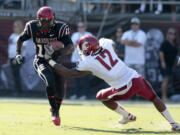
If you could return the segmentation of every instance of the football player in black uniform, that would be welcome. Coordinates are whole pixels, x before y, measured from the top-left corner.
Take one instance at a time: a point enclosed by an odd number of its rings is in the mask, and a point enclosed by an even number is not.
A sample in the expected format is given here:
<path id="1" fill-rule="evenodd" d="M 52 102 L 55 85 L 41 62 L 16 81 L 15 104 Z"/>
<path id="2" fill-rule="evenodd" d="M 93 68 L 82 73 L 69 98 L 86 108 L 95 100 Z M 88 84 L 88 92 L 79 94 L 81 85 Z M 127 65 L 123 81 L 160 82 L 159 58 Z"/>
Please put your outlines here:
<path id="1" fill-rule="evenodd" d="M 51 7 L 44 6 L 39 9 L 37 13 L 37 20 L 34 20 L 27 22 L 24 30 L 20 36 L 17 42 L 16 53 L 16 61 L 20 64 L 22 63 L 21 48 L 23 42 L 31 38 L 32 38 L 35 44 L 36 53 L 34 61 L 34 67 L 39 76 L 44 82 L 46 86 L 46 91 L 50 106 L 51 106 L 52 118 L 52 120 L 56 126 L 60 125 L 59 111 L 61 103 L 63 99 L 65 92 L 64 84 L 65 80 L 60 76 L 53 71 L 53 70 L 45 60 L 46 47 L 50 47 L 51 41 L 61 41 L 64 45 L 65 47 L 59 50 L 54 52 L 51 56 L 54 60 L 58 57 L 57 56 L 67 55 L 73 52 L 73 47 L 72 42 L 70 36 L 70 31 L 68 25 L 62 22 L 55 21 L 55 14 L 52 9 Z"/>

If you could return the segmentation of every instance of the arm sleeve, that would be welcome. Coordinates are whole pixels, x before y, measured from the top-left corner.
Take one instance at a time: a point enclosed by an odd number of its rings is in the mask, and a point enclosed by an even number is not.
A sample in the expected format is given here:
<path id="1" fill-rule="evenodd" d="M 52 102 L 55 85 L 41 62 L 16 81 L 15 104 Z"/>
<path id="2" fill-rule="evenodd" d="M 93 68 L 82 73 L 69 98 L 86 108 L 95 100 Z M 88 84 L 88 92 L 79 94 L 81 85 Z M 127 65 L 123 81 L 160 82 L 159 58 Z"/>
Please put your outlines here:
<path id="1" fill-rule="evenodd" d="M 29 21 L 28 23 L 26 23 L 24 30 L 21 34 L 19 38 L 20 38 L 21 41 L 24 41 L 30 39 L 32 37 L 32 33 L 30 23 Z"/>

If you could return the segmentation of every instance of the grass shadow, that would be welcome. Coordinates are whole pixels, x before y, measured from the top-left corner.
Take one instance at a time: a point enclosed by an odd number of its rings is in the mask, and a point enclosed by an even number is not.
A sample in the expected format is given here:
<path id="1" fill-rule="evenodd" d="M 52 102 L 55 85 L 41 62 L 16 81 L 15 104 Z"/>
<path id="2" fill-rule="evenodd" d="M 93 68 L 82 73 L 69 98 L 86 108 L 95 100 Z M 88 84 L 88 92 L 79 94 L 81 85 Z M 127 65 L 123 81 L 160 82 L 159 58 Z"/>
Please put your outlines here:
<path id="1" fill-rule="evenodd" d="M 171 131 L 151 131 L 140 129 L 133 128 L 127 129 L 120 129 L 120 131 L 109 130 L 97 129 L 93 128 L 77 127 L 66 127 L 73 130 L 79 130 L 93 132 L 99 132 L 106 133 L 121 134 L 133 134 L 131 135 L 136 134 L 162 134 L 160 135 L 164 134 L 168 134 L 169 135 L 173 133 L 174 134 L 180 134 L 180 131 L 175 132 Z"/>

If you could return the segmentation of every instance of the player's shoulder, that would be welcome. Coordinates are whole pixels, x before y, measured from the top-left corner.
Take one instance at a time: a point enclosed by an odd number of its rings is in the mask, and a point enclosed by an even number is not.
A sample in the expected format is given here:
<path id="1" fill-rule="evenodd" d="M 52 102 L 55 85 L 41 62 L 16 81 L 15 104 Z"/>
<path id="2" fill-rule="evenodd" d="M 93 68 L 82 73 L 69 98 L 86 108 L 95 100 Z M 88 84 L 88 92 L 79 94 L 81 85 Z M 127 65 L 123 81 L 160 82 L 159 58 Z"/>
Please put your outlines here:
<path id="1" fill-rule="evenodd" d="M 69 27 L 65 22 L 59 21 L 55 21 L 55 28 L 58 33 L 59 33 L 58 38 L 60 38 L 67 35 L 70 35 L 70 31 Z"/>
<path id="2" fill-rule="evenodd" d="M 31 20 L 27 22 L 26 25 L 31 25 L 39 23 L 38 22 L 38 20 Z"/>
<path id="3" fill-rule="evenodd" d="M 64 28 L 64 26 L 68 27 L 68 24 L 62 21 L 55 21 L 55 25 L 59 28 L 61 28 L 63 26 Z"/>
<path id="4" fill-rule="evenodd" d="M 114 44 L 115 44 L 113 40 L 112 39 L 104 38 L 100 38 L 99 41 L 100 46 L 104 47 L 111 46 Z"/>

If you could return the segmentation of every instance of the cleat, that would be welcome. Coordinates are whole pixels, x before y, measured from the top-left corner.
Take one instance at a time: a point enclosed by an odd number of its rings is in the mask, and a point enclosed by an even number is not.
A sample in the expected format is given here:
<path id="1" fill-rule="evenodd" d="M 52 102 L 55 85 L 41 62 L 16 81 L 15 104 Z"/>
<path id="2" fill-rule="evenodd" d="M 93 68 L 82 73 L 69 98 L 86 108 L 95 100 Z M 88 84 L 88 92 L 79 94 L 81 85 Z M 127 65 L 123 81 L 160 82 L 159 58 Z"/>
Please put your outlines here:
<path id="1" fill-rule="evenodd" d="M 172 129 L 171 127 L 172 131 L 180 131 L 180 125 L 179 124 L 175 122 L 176 123 L 171 123 Z"/>
<path id="2" fill-rule="evenodd" d="M 52 114 L 52 118 L 51 118 L 54 124 L 54 125 L 59 126 L 60 126 L 60 121 L 59 112 L 56 110 L 54 110 L 50 109 L 50 110 Z"/>
<path id="3" fill-rule="evenodd" d="M 126 123 L 136 121 L 136 116 L 135 116 L 130 113 L 129 112 L 128 117 L 123 117 L 123 116 L 119 119 L 118 123 L 123 124 L 128 124 Z"/>

